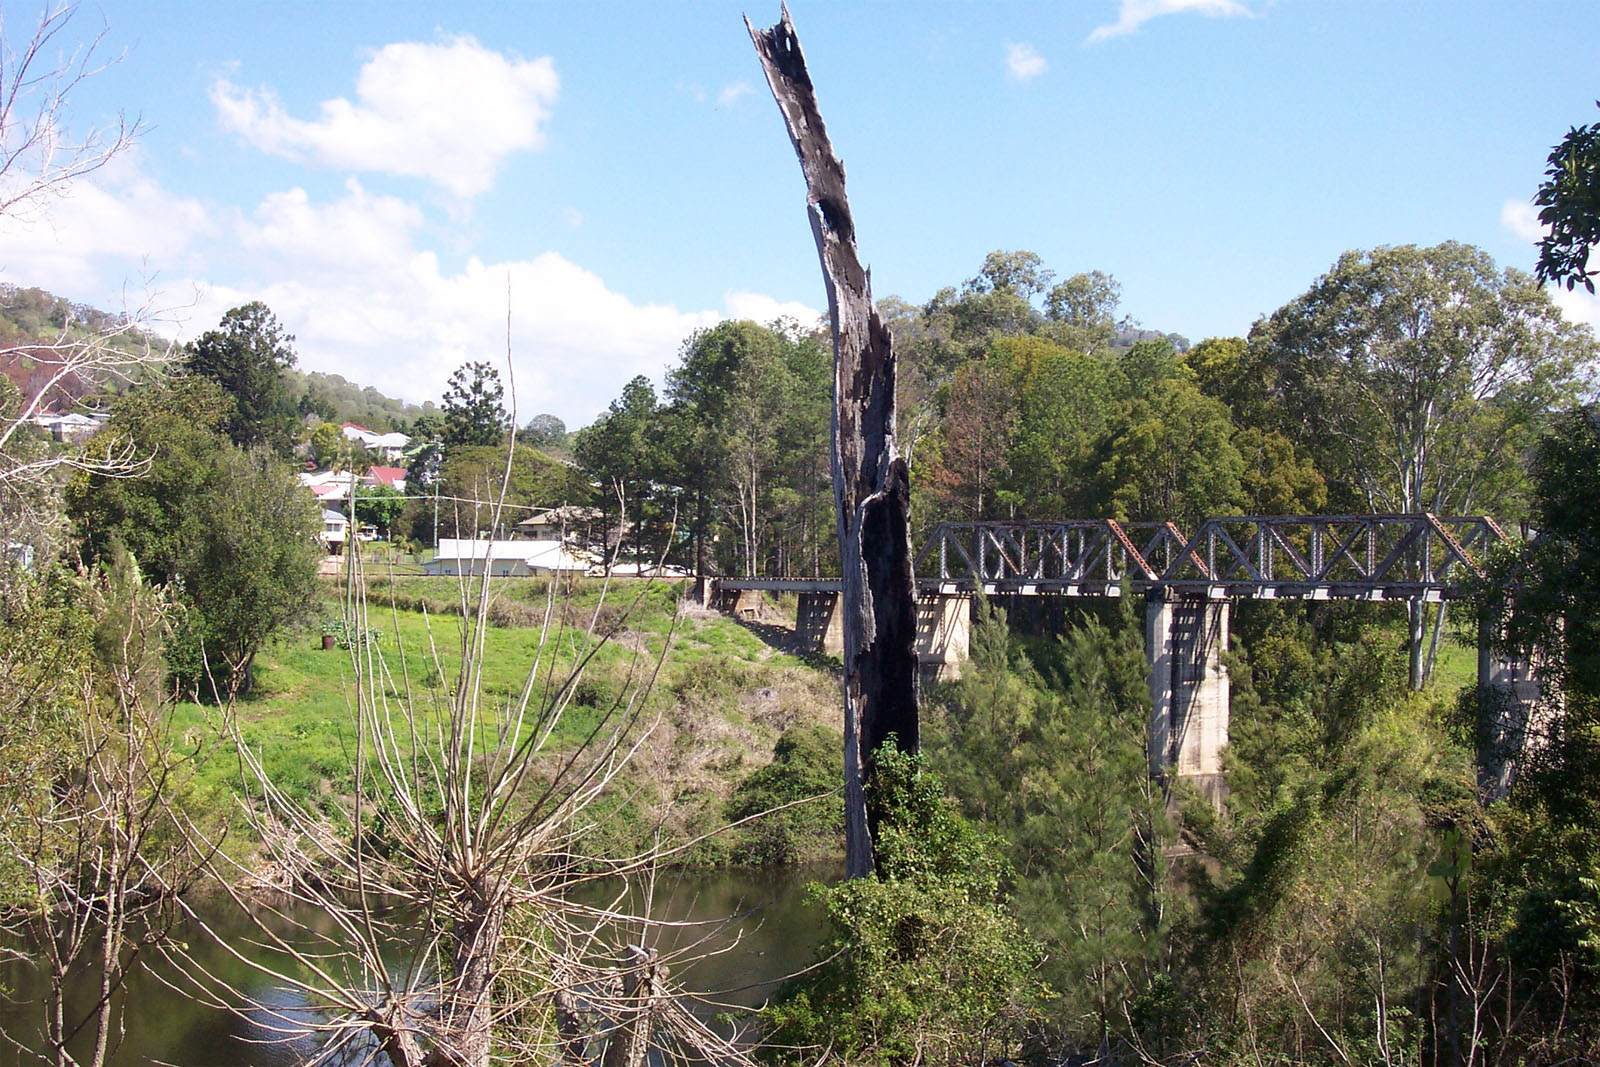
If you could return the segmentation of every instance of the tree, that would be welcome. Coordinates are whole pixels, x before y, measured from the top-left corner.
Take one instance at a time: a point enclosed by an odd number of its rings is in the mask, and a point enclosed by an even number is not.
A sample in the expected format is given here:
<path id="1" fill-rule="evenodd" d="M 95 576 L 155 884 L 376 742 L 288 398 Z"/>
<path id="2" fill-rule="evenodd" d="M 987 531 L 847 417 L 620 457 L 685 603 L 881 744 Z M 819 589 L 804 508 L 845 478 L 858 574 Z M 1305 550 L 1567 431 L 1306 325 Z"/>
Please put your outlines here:
<path id="1" fill-rule="evenodd" d="M 1074 275 L 1051 289 L 1046 300 L 1047 314 L 1051 324 L 1047 331 L 1058 343 L 1087 355 L 1093 355 L 1109 348 L 1119 331 L 1131 328 L 1133 320 L 1126 316 L 1118 316 L 1122 286 L 1111 276 L 1097 270 Z"/>
<path id="2" fill-rule="evenodd" d="M 384 1056 L 393 1067 L 484 1067 L 501 1062 L 639 1067 L 649 1061 L 748 1064 L 748 1059 L 688 1011 L 652 948 L 661 925 L 631 912 L 617 886 L 642 887 L 645 900 L 668 850 L 658 845 L 629 856 L 605 852 L 614 809 L 606 809 L 651 727 L 648 681 L 591 704 L 582 674 L 607 641 L 600 629 L 625 623 L 603 598 L 593 611 L 558 602 L 553 583 L 535 646 L 509 689 L 487 681 L 484 639 L 494 582 L 481 578 L 463 581 L 461 631 L 455 656 L 429 657 L 442 677 L 426 690 L 402 661 L 416 653 L 377 642 L 350 643 L 348 785 L 332 797 L 305 800 L 285 790 L 232 720 L 246 791 L 258 801 L 240 810 L 271 863 L 290 874 L 289 893 L 307 907 L 285 915 L 237 888 L 241 872 L 219 853 L 212 867 L 216 880 L 263 939 L 291 960 L 241 960 L 269 977 L 270 993 L 221 990 L 240 1012 L 269 1022 L 280 1035 L 311 1038 L 322 1055 Z M 349 622 L 362 632 L 369 628 L 369 604 L 358 595 Z M 635 659 L 627 674 L 649 680 L 661 665 Z M 285 988 L 316 1011 L 283 1010 Z M 359 590 L 365 581 L 357 556 L 351 582 Z M 590 627 L 576 630 L 563 620 L 582 615 Z"/>
<path id="3" fill-rule="evenodd" d="M 1243 460 L 1232 441 L 1233 427 L 1225 405 L 1201 393 L 1168 341 L 1138 342 L 1122 359 L 1124 399 L 1112 422 L 1097 480 L 1106 496 L 1102 506 L 1106 512 L 1121 520 L 1172 521 L 1191 530 L 1202 517 L 1232 512 L 1242 499 Z"/>
<path id="4" fill-rule="evenodd" d="M 1527 727 L 1509 738 L 1515 751 L 1493 753 L 1516 761 L 1517 773 L 1494 826 L 1496 835 L 1482 871 L 1481 901 L 1500 918 L 1487 932 L 1496 955 L 1505 960 L 1506 1009 L 1495 1013 L 1495 1026 L 1511 1057 L 1551 1062 L 1600 1054 L 1600 816 L 1600 614 L 1600 423 L 1600 409 L 1592 404 L 1563 414 L 1539 443 L 1534 459 L 1536 523 L 1543 536 L 1492 571 L 1481 608 L 1495 625 L 1490 630 L 1506 653 L 1539 665 L 1542 686 L 1535 708 L 1525 709 Z M 1499 592 L 1510 585 L 1517 593 L 1509 599 Z M 1482 711 L 1504 714 L 1491 704 Z"/>
<path id="5" fill-rule="evenodd" d="M 640 375 L 629 381 L 621 394 L 593 424 L 578 433 L 574 451 L 579 468 L 600 486 L 599 505 L 607 516 L 607 529 L 625 524 L 618 532 L 618 550 L 628 525 L 634 530 L 634 555 L 642 556 L 644 519 L 647 511 L 647 500 L 657 461 L 658 417 L 656 393 L 647 377 Z"/>
<path id="6" fill-rule="evenodd" d="M 519 435 L 519 440 L 534 447 L 542 449 L 562 448 L 566 445 L 568 434 L 565 422 L 553 414 L 541 413 L 529 420 Z"/>
<path id="7" fill-rule="evenodd" d="M 399 517 L 406 501 L 405 495 L 390 486 L 381 485 L 372 487 L 360 486 L 355 495 L 355 508 L 357 523 L 369 524 L 378 528 L 387 540 L 390 536 L 393 525 Z"/>
<path id="8" fill-rule="evenodd" d="M 279 461 L 258 450 L 249 453 L 231 444 L 224 433 L 232 414 L 232 401 L 209 379 L 193 377 L 139 390 L 120 401 L 98 447 L 135 450 L 153 456 L 147 476 L 137 479 L 115 479 L 96 474 L 81 474 L 69 487 L 66 504 L 81 536 L 85 562 L 112 559 L 120 546 L 133 554 L 154 582 L 180 591 L 187 611 L 167 650 L 176 681 L 209 694 L 248 690 L 252 660 L 270 633 L 307 610 L 315 580 L 317 520 L 314 504 Z"/>
<path id="9" fill-rule="evenodd" d="M 1592 331 L 1570 325 L 1531 278 L 1511 268 L 1500 272 L 1486 253 L 1449 241 L 1429 248 L 1402 246 L 1347 253 L 1303 295 L 1258 323 L 1251 331 L 1245 376 L 1262 384 L 1281 429 L 1300 449 L 1322 460 L 1321 466 L 1338 484 L 1336 505 L 1383 512 L 1462 514 L 1501 503 L 1515 490 L 1502 477 L 1515 470 L 1538 417 L 1572 396 L 1580 372 L 1595 359 Z"/>
<path id="10" fill-rule="evenodd" d="M 817 966 L 786 988 L 765 1014 L 769 1024 L 767 1056 L 780 1063 L 871 1065 L 988 1063 L 1017 1054 L 1046 994 L 1034 974 L 1039 948 L 1006 909 L 1008 871 L 992 842 L 955 810 L 937 774 L 923 768 L 922 759 L 885 748 L 877 756 L 869 788 L 878 869 L 873 876 L 811 890 L 826 910 L 833 933 Z"/>
<path id="11" fill-rule="evenodd" d="M 1077 621 L 1058 640 L 1027 645 L 1009 634 L 1005 616 L 982 603 L 974 629 L 972 658 L 959 683 L 942 692 L 941 706 L 928 732 L 929 761 L 941 771 L 966 815 L 1001 837 L 1005 857 L 1017 874 L 1012 907 L 1045 950 L 1044 970 L 1054 991 L 1047 1015 L 1067 1047 L 1101 1051 L 1112 1034 L 1127 1030 L 1120 1005 L 1134 1000 L 1155 978 L 1162 940 L 1169 932 L 1162 848 L 1171 840 L 1160 787 L 1150 779 L 1144 746 L 1149 707 L 1146 663 L 1139 625 L 1130 604 L 1109 625 L 1091 616 Z"/>
<path id="12" fill-rule="evenodd" d="M 1565 322 L 1546 291 L 1518 270 L 1498 271 L 1489 255 L 1469 246 L 1448 242 L 1429 248 L 1404 246 L 1346 253 L 1308 292 L 1255 325 L 1249 338 L 1249 374 L 1265 385 L 1275 425 L 1302 453 L 1318 457 L 1335 508 L 1381 512 L 1463 514 L 1492 509 L 1509 519 L 1523 512 L 1528 487 L 1521 462 L 1545 413 L 1570 401 L 1596 350 L 1591 330 Z M 1430 672 L 1422 644 L 1428 609 L 1418 600 L 1410 608 L 1411 681 L 1419 689 Z M 1442 610 L 1433 615 L 1436 636 L 1444 618 Z"/>
<path id="13" fill-rule="evenodd" d="M 37 969 L 44 992 L 38 1022 L 39 1046 L 24 1050 L 20 1027 L 0 1039 L 57 1067 L 99 1067 L 117 1047 L 129 980 L 161 947 L 185 915 L 176 898 L 200 876 L 208 857 L 190 847 L 189 827 L 198 824 L 214 835 L 227 805 L 197 786 L 197 773 L 215 746 L 202 737 L 175 744 L 162 675 L 162 646 L 180 609 L 172 595 L 147 585 L 125 551 L 96 571 L 78 576 L 56 568 L 31 585 L 11 590 L 0 629 L 0 754 L 7 771 L 0 779 L 0 869 L 4 876 L 1 959 Z"/>
<path id="14" fill-rule="evenodd" d="M 32 434 L 31 420 L 66 394 L 77 396 L 163 368 L 174 357 L 173 347 L 147 328 L 161 313 L 149 294 L 117 315 L 87 314 L 88 309 L 74 308 L 32 335 L 0 343 L 0 378 L 16 377 L 15 397 L 9 380 L 0 386 L 0 512 L 14 540 L 31 528 L 29 539 L 44 548 L 44 530 L 51 526 L 59 471 L 93 469 L 110 476 L 139 474 L 145 456 L 99 450 L 91 460 L 75 449 L 49 446 Z M 74 12 L 72 4 L 49 4 L 25 39 L 7 38 L 0 63 L 0 218 L 33 223 L 46 217 L 53 200 L 66 193 L 75 181 L 102 168 L 131 147 L 143 129 L 141 122 L 120 117 L 109 126 L 74 127 L 70 105 L 78 89 L 116 60 L 99 55 L 103 32 L 74 47 L 63 47 Z M 11 303 L 20 293 L 11 286 L 0 286 L 0 297 Z"/>
<path id="15" fill-rule="evenodd" d="M 1571 128 L 1565 138 L 1552 151 L 1547 161 L 1546 179 L 1535 195 L 1534 203 L 1541 208 L 1539 219 L 1550 231 L 1541 241 L 1536 276 L 1541 283 L 1552 281 L 1565 284 L 1569 291 L 1581 283 L 1592 295 L 1596 290 L 1594 279 L 1600 270 L 1590 270 L 1588 264 L 1592 250 L 1600 241 L 1600 123 Z"/>
<path id="16" fill-rule="evenodd" d="M 442 400 L 443 424 L 441 440 L 445 449 L 466 445 L 497 445 L 503 442 L 509 420 L 502 403 L 504 392 L 498 373 L 490 363 L 478 361 L 463 364 L 452 375 Z"/>
<path id="17" fill-rule="evenodd" d="M 183 366 L 192 374 L 214 379 L 235 402 L 224 430 L 232 442 L 241 447 L 264 446 L 286 456 L 291 446 L 296 415 L 284 374 L 296 363 L 293 340 L 264 302 L 254 301 L 227 311 L 218 329 L 207 331 L 190 346 Z"/>

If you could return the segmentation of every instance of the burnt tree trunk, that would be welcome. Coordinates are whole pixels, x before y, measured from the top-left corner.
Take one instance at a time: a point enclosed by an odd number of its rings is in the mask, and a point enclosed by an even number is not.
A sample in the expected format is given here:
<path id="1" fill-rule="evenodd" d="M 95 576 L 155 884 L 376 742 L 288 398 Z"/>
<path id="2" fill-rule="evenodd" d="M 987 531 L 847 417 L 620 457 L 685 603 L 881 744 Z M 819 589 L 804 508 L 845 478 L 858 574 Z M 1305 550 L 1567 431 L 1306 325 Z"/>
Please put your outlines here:
<path id="1" fill-rule="evenodd" d="M 908 522 L 909 477 L 895 442 L 896 368 L 891 336 L 873 307 L 869 273 L 861 264 L 846 196 L 844 168 L 831 149 L 793 23 L 785 6 L 778 24 L 761 32 L 746 23 L 797 153 L 806 182 L 809 213 L 827 287 L 835 360 L 832 460 L 842 571 L 843 677 L 847 870 L 850 877 L 866 877 L 874 867 L 864 785 L 874 751 L 892 735 L 901 750 L 915 751 L 918 744 L 918 674 L 915 648 L 916 600 Z"/>

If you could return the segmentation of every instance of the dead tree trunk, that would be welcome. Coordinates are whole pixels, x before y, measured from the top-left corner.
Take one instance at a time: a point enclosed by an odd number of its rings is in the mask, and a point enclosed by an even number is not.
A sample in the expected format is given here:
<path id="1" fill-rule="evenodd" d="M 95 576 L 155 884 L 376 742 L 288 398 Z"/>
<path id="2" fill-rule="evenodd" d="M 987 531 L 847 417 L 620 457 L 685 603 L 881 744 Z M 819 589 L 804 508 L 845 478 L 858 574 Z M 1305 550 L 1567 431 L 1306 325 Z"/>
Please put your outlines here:
<path id="1" fill-rule="evenodd" d="M 831 149 L 793 23 L 785 6 L 778 24 L 762 32 L 746 23 L 801 164 L 806 183 L 810 218 L 827 286 L 835 359 L 832 466 L 839 534 L 843 589 L 840 603 L 844 642 L 845 811 L 848 875 L 862 878 L 874 868 L 864 786 L 873 752 L 892 735 L 900 749 L 914 752 L 918 744 L 918 678 L 915 648 L 916 604 L 908 521 L 909 478 L 895 441 L 896 369 L 890 334 L 881 322 L 872 302 L 869 273 L 861 264 L 846 196 L 844 168 Z"/>

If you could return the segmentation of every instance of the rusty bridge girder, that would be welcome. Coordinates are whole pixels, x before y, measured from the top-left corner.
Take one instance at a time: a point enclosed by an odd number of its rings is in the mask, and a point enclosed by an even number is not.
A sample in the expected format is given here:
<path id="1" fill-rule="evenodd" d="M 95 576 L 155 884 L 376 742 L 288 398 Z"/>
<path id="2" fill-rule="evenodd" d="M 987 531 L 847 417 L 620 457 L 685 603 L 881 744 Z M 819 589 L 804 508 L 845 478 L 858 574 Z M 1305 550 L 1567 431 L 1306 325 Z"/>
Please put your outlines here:
<path id="1" fill-rule="evenodd" d="M 1464 579 L 1483 575 L 1483 561 L 1492 546 L 1508 537 L 1492 519 L 1484 516 L 1440 516 L 1424 513 L 1327 516 L 1241 516 L 1206 519 L 1188 536 L 1171 522 L 1119 522 L 1107 519 L 1030 522 L 971 522 L 939 524 L 915 562 L 920 587 L 953 593 L 980 590 L 990 594 L 1117 596 L 1123 590 L 1201 598 L 1443 600 L 1459 595 Z"/>

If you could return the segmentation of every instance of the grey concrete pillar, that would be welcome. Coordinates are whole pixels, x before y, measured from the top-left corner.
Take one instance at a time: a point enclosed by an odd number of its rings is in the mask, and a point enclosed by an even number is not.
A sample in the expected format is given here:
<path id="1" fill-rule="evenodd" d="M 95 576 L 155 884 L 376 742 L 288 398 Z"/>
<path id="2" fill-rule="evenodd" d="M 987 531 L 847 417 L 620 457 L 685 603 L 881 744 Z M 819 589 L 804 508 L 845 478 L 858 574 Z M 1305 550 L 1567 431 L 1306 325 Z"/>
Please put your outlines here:
<path id="1" fill-rule="evenodd" d="M 839 606 L 840 593 L 825 591 L 804 591 L 799 593 L 796 620 L 797 643 L 806 650 L 834 655 L 843 655 L 843 636 L 842 613 Z"/>
<path id="2" fill-rule="evenodd" d="M 1478 682 L 1479 704 L 1478 743 L 1478 777 L 1480 790 L 1489 798 L 1498 799 L 1508 794 L 1523 759 L 1543 742 L 1560 713 L 1559 705 L 1545 698 L 1536 662 L 1527 656 L 1496 651 L 1496 636 L 1485 623 L 1480 625 L 1478 648 Z"/>
<path id="3" fill-rule="evenodd" d="M 925 677 L 938 681 L 954 681 L 961 676 L 962 664 L 969 658 L 971 625 L 971 595 L 935 593 L 919 596 L 916 647 L 919 664 Z"/>
<path id="4" fill-rule="evenodd" d="M 1151 774 L 1162 777 L 1171 776 L 1194 783 L 1215 805 L 1220 805 L 1224 791 L 1221 752 L 1228 741 L 1230 681 L 1221 657 L 1228 646 L 1230 612 L 1227 600 L 1163 599 L 1147 599 L 1146 637 L 1151 703 L 1148 744 Z"/>

